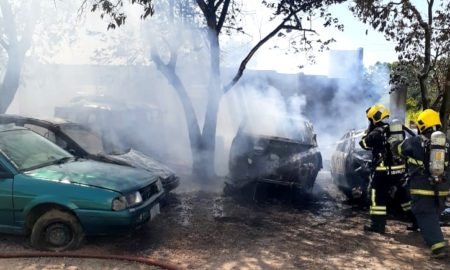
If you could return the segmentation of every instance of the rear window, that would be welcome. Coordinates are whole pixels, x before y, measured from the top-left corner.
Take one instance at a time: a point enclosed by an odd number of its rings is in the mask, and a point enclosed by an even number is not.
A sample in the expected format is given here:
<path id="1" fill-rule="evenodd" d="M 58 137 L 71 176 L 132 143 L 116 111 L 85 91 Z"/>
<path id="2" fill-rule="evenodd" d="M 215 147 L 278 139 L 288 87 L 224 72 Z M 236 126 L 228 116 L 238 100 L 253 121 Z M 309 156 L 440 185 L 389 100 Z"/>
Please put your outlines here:
<path id="1" fill-rule="evenodd" d="M 89 130 L 76 127 L 62 127 L 63 132 L 73 140 L 79 145 L 87 152 L 93 155 L 106 152 L 104 150 L 102 138 L 95 133 Z"/>

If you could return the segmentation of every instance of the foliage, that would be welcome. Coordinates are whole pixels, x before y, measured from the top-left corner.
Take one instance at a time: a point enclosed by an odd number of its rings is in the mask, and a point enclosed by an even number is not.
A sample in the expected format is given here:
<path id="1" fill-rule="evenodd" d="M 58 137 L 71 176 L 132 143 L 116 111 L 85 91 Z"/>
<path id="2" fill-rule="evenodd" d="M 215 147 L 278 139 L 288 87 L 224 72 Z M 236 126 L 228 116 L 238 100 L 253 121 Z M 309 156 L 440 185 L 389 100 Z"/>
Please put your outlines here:
<path id="1" fill-rule="evenodd" d="M 363 22 L 368 24 L 385 35 L 386 39 L 394 41 L 396 45 L 395 49 L 398 54 L 399 61 L 395 67 L 396 73 L 392 78 L 392 83 L 402 83 L 403 78 L 410 81 L 410 75 L 402 76 L 397 76 L 408 73 L 412 73 L 417 79 L 417 83 L 419 87 L 421 95 L 421 104 L 424 108 L 428 108 L 430 104 L 430 93 L 427 87 L 429 83 L 435 80 L 440 72 L 438 67 L 440 59 L 449 57 L 450 51 L 450 16 L 448 12 L 450 9 L 450 1 L 444 0 L 436 4 L 434 0 L 427 1 L 425 14 L 410 0 L 389 1 L 381 0 L 354 0 L 351 9 Z M 442 94 L 442 88 L 430 89 L 430 92 L 437 91 Z M 435 98 L 440 94 L 434 94 Z"/>

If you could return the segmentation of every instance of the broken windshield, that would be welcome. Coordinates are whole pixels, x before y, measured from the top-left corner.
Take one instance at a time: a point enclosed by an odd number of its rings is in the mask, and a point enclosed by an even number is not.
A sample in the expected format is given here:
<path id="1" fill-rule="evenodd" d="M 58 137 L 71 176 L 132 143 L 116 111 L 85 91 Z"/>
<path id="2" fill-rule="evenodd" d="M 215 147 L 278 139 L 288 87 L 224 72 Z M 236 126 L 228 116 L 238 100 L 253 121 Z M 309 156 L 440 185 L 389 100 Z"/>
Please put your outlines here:
<path id="1" fill-rule="evenodd" d="M 94 155 L 105 152 L 103 145 L 103 141 L 101 137 L 95 133 L 85 128 L 78 126 L 62 126 L 62 131 L 74 141 L 82 148 L 90 154 Z"/>
<path id="2" fill-rule="evenodd" d="M 24 171 L 36 168 L 43 167 L 53 164 L 60 163 L 67 161 L 72 157 L 71 155 L 50 141 L 39 135 L 29 130 L 11 130 L 11 131 L 0 132 L 0 149 L 14 164 L 19 170 Z"/>

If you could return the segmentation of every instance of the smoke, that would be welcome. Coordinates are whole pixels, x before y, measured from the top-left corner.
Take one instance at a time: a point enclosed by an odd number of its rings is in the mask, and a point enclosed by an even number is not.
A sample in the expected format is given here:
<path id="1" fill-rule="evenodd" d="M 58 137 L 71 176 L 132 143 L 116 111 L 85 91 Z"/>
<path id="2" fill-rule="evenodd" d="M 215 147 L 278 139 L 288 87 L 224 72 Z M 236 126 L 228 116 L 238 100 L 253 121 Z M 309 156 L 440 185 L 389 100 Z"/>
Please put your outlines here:
<path id="1" fill-rule="evenodd" d="M 103 131 L 108 130 L 110 138 L 118 143 L 150 154 L 168 165 L 190 167 L 193 162 L 186 119 L 182 103 L 187 100 L 192 103 L 200 130 L 203 126 L 207 101 L 210 63 L 206 34 L 195 19 L 196 9 L 185 9 L 183 14 L 177 13 L 175 17 L 184 19 L 171 21 L 167 5 L 157 6 L 158 15 L 145 21 L 139 19 L 140 11 L 130 7 L 125 7 L 129 16 L 125 25 L 113 31 L 106 31 L 106 22 L 101 20 L 97 14 L 87 13 L 80 20 L 68 14 L 77 14 L 78 0 L 69 4 L 58 3 L 58 16 L 47 15 L 46 21 L 39 21 L 37 26 L 39 30 L 34 36 L 34 47 L 28 55 L 25 66 L 26 74 L 22 78 L 20 89 L 9 112 L 23 114 L 41 118 L 53 118 L 56 107 L 67 108 L 74 98 L 86 101 L 96 97 L 106 97 L 105 101 L 97 102 L 97 106 L 109 106 L 108 118 L 95 120 L 90 116 L 81 121 Z M 363 74 L 356 76 L 349 70 L 346 78 L 331 78 L 293 74 L 281 74 L 264 71 L 246 71 L 242 81 L 231 91 L 221 98 L 218 119 L 216 142 L 216 173 L 227 176 L 230 145 L 240 125 L 245 121 L 250 122 L 254 133 L 271 134 L 277 123 L 282 123 L 287 136 L 301 132 L 303 126 L 297 124 L 306 120 L 311 121 L 315 128 L 323 155 L 327 158 L 334 149 L 335 143 L 348 129 L 366 127 L 364 111 L 372 103 L 378 100 L 384 89 L 378 89 L 375 84 L 366 84 Z M 179 95 L 173 84 L 157 67 L 151 56 L 156 51 L 165 65 L 172 63 L 175 50 L 177 52 L 175 72 L 187 91 L 186 96 Z M 223 68 L 222 84 L 226 83 L 236 69 Z M 243 55 L 236 55 L 234 59 L 227 58 L 228 62 L 238 63 Z M 53 14 L 54 9 L 48 8 L 43 14 Z M 76 121 L 80 115 L 75 113 L 71 120 Z M 120 130 L 119 134 L 113 135 L 112 129 Z M 191 1 L 174 1 L 180 4 Z"/>

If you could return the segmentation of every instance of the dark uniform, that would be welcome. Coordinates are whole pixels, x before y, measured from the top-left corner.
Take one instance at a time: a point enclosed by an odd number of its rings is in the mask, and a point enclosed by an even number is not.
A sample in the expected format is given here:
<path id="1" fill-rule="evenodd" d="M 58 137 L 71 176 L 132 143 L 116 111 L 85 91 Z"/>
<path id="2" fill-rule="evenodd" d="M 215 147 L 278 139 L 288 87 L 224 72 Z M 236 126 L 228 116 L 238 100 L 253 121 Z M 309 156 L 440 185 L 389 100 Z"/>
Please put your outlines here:
<path id="1" fill-rule="evenodd" d="M 445 206 L 445 197 L 449 194 L 450 182 L 448 179 L 448 174 L 446 174 L 439 184 L 432 181 L 428 168 L 429 161 L 428 144 L 432 131 L 428 131 L 422 135 L 406 139 L 405 141 L 393 146 L 393 150 L 407 159 L 408 169 L 408 173 L 410 177 L 410 192 L 412 199 L 412 211 L 415 216 L 422 235 L 426 243 L 431 249 L 433 254 L 442 254 L 446 248 L 447 244 L 444 240 L 439 221 L 439 216 Z M 446 172 L 447 171 L 449 158 L 449 146 L 447 141 L 445 149 L 446 152 L 445 159 Z"/>
<path id="2" fill-rule="evenodd" d="M 365 227 L 369 230 L 384 233 L 386 224 L 387 204 L 391 197 L 390 192 L 394 187 L 396 190 L 396 195 L 401 204 L 403 210 L 411 216 L 411 201 L 407 189 L 403 186 L 403 182 L 406 170 L 405 166 L 405 162 L 403 158 L 394 157 L 387 141 L 389 134 L 389 125 L 385 123 L 380 122 L 374 125 L 372 123 L 360 142 L 360 144 L 364 149 L 371 150 L 373 155 L 372 166 L 372 178 L 369 193 L 371 201 L 370 209 L 371 223 L 371 227 Z"/>

